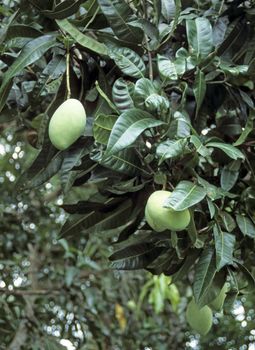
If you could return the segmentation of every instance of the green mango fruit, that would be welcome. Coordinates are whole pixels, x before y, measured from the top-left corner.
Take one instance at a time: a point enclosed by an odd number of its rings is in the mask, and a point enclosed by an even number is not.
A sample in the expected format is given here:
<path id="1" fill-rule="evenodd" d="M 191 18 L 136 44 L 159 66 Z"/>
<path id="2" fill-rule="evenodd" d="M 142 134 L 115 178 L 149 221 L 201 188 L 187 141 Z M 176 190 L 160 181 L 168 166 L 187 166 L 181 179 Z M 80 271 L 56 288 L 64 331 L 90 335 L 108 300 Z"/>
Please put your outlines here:
<path id="1" fill-rule="evenodd" d="M 210 303 L 210 307 L 211 307 L 216 311 L 221 311 L 223 307 L 227 292 L 228 292 L 229 288 L 229 287 L 228 283 L 225 283 L 222 288 L 218 296 Z"/>
<path id="2" fill-rule="evenodd" d="M 75 99 L 68 99 L 59 106 L 52 116 L 51 120 L 50 120 L 48 132 L 49 132 L 49 137 L 52 143 L 57 149 L 62 150 L 66 149 L 76 141 L 83 133 L 85 129 L 86 123 L 86 113 L 84 108 L 82 104 L 79 100 Z"/>
<path id="3" fill-rule="evenodd" d="M 175 231 L 180 231 L 184 229 L 189 225 L 190 219 L 190 213 L 188 209 L 181 211 L 176 211 L 170 208 L 164 208 L 163 206 L 167 198 L 171 195 L 171 191 L 160 190 L 152 193 L 149 198 L 146 205 L 145 212 L 145 218 L 147 222 L 151 228 L 158 232 L 161 232 L 167 229 Z"/>
<path id="4" fill-rule="evenodd" d="M 198 306 L 195 302 L 193 298 L 189 303 L 186 312 L 186 319 L 191 328 L 197 332 L 201 335 L 205 335 L 211 330 L 213 318 L 212 311 L 207 305 L 200 308 Z"/>

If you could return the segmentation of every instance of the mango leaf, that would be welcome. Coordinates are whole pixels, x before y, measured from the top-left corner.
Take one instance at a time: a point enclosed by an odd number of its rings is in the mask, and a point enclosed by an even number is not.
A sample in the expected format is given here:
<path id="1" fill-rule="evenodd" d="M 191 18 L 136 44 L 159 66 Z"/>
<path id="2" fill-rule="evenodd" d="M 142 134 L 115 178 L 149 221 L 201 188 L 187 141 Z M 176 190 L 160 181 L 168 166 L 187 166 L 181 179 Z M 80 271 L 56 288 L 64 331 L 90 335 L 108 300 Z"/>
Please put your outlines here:
<path id="1" fill-rule="evenodd" d="M 39 59 L 44 53 L 56 44 L 56 38 L 51 35 L 44 35 L 28 42 L 22 50 L 17 58 L 14 62 L 5 73 L 3 77 L 2 83 L 0 89 L 0 111 L 2 110 L 5 104 L 11 85 L 12 78 L 22 71 L 25 67 L 33 63 Z"/>
<path id="2" fill-rule="evenodd" d="M 83 214 L 75 214 L 70 216 L 65 223 L 62 228 L 60 234 L 61 237 L 69 238 L 78 235 L 80 236 L 81 232 L 88 233 L 93 233 L 101 232 L 120 227 L 127 222 L 132 208 L 132 200 L 127 200 L 121 204 L 115 209 L 111 211 L 105 212 L 98 210 L 92 210 L 87 212 Z M 107 199 L 105 203 L 105 207 L 111 203 L 111 199 Z"/>
<path id="3" fill-rule="evenodd" d="M 138 157 L 132 149 L 125 149 L 121 151 L 116 153 L 109 156 L 100 152 L 94 155 L 91 155 L 91 159 L 97 162 L 105 167 L 113 170 L 119 172 L 126 174 L 131 176 L 139 174 L 140 172 L 144 173 L 148 175 L 149 174 L 141 165 L 141 163 Z"/>
<path id="4" fill-rule="evenodd" d="M 156 247 L 152 244 L 146 243 L 140 243 L 140 244 L 129 246 L 121 250 L 114 253 L 108 258 L 112 261 L 111 266 L 116 269 L 123 270 L 129 270 L 140 269 L 145 268 L 157 258 L 160 254 L 164 248 L 160 247 Z"/>
<path id="5" fill-rule="evenodd" d="M 202 307 L 207 294 L 209 293 L 211 286 L 213 280 L 217 271 L 215 261 L 214 251 L 211 247 L 207 247 L 209 248 L 204 249 L 196 265 L 195 270 L 195 274 L 193 286 L 193 291 L 196 303 Z"/>
<path id="6" fill-rule="evenodd" d="M 101 43 L 89 36 L 82 33 L 73 25 L 66 19 L 62 19 L 60 20 L 56 20 L 56 21 L 58 25 L 61 29 L 69 34 L 77 43 L 86 48 L 101 55 L 103 55 L 107 56 L 108 54 L 108 50 L 106 46 L 102 43 Z"/>
<path id="7" fill-rule="evenodd" d="M 229 232 L 231 232 L 236 228 L 236 224 L 234 219 L 233 218 L 228 212 L 224 211 L 219 211 L 219 215 L 221 219 L 225 229 Z"/>
<path id="8" fill-rule="evenodd" d="M 46 182 L 47 181 L 58 172 L 61 167 L 63 160 L 63 152 L 58 152 L 51 160 L 47 165 L 47 166 L 42 168 L 36 175 L 36 176 L 29 180 L 26 184 L 26 189 L 34 188 L 39 186 Z"/>
<path id="9" fill-rule="evenodd" d="M 98 0 L 98 4 L 99 4 L 102 11 L 110 25 L 115 35 L 121 40 L 130 42 L 135 43 L 140 43 L 143 37 L 142 31 L 138 28 L 133 27 L 127 22 L 135 21 L 137 18 L 133 13 L 131 9 L 125 1 L 119 0 Z"/>
<path id="10" fill-rule="evenodd" d="M 219 142 L 210 142 L 205 145 L 208 147 L 212 147 L 221 149 L 224 153 L 225 153 L 231 158 L 235 160 L 239 159 L 237 158 L 244 159 L 245 159 L 245 157 L 243 153 L 237 148 L 234 146 L 233 145 Z"/>
<path id="11" fill-rule="evenodd" d="M 193 134 L 190 138 L 190 142 L 195 146 L 197 152 L 204 157 L 208 157 L 210 155 L 210 151 L 204 146 L 199 138 L 200 137 L 198 137 L 194 135 Z"/>
<path id="12" fill-rule="evenodd" d="M 152 81 L 146 78 L 142 78 L 136 81 L 133 96 L 134 94 L 134 100 L 137 106 L 144 106 L 145 102 L 149 96 L 156 94 L 158 94 L 158 91 Z"/>
<path id="13" fill-rule="evenodd" d="M 200 186 L 197 185 L 189 181 L 184 180 L 184 181 L 179 182 L 179 183 L 175 188 L 171 195 L 165 202 L 164 207 L 171 208 L 177 211 L 185 210 L 186 209 L 198 203 L 203 200 L 203 199 L 206 195 L 206 190 Z"/>
<path id="14" fill-rule="evenodd" d="M 93 135 L 95 139 L 96 142 L 107 145 L 110 134 L 113 127 L 118 117 L 119 116 L 113 115 L 109 115 L 99 114 L 94 121 L 93 126 Z"/>
<path id="15" fill-rule="evenodd" d="M 108 155 L 113 154 L 129 146 L 134 143 L 134 142 L 142 132 L 148 128 L 152 128 L 164 124 L 162 121 L 154 119 L 152 115 L 146 112 L 139 109 L 133 108 L 121 114 L 117 120 L 111 132 L 109 140 L 107 146 L 106 154 Z"/>
<path id="16" fill-rule="evenodd" d="M 251 238 L 255 239 L 255 226 L 252 221 L 248 217 L 243 215 L 237 214 L 236 216 L 236 220 L 239 228 L 241 232 L 242 232 L 244 236 L 247 236 Z"/>
<path id="17" fill-rule="evenodd" d="M 235 259 L 235 262 L 245 278 L 246 282 L 247 282 L 245 287 L 243 288 L 242 289 L 242 293 L 249 294 L 254 292 L 255 284 L 255 280 L 251 272 L 245 266 Z"/>
<path id="18" fill-rule="evenodd" d="M 253 110 L 250 110 L 250 113 L 245 125 L 244 129 L 238 139 L 235 141 L 234 146 L 238 146 L 244 143 L 246 140 L 249 134 L 253 131 L 254 127 L 254 124 L 255 114 Z"/>
<path id="19" fill-rule="evenodd" d="M 165 18 L 168 23 L 175 17 L 176 9 L 175 1 L 173 0 L 161 0 L 161 6 L 162 16 Z"/>
<path id="20" fill-rule="evenodd" d="M 180 139 L 178 140 L 168 140 L 159 144 L 156 150 L 156 153 L 159 158 L 159 165 L 161 164 L 167 159 L 182 156 L 185 151 L 185 147 L 187 144 L 187 140 L 185 139 Z"/>
<path id="21" fill-rule="evenodd" d="M 193 88 L 196 101 L 196 112 L 195 116 L 197 119 L 198 113 L 199 111 L 204 99 L 206 91 L 206 83 L 204 73 L 199 69 L 198 68 L 196 74 L 195 78 L 194 87 Z"/>
<path id="22" fill-rule="evenodd" d="M 212 52 L 213 48 L 213 41 L 212 28 L 210 23 L 208 19 L 203 17 L 199 17 L 194 20 L 187 20 L 186 24 L 186 28 L 188 41 L 190 48 L 191 53 L 196 56 L 198 60 L 207 58 L 208 55 Z"/>
<path id="23" fill-rule="evenodd" d="M 123 112 L 134 107 L 134 103 L 131 97 L 130 92 L 130 91 L 133 86 L 133 84 L 129 82 L 129 83 L 122 78 L 118 78 L 114 83 L 112 90 L 112 95 L 113 101 L 118 109 L 119 111 Z"/>
<path id="24" fill-rule="evenodd" d="M 177 80 L 178 78 L 178 76 L 176 68 L 174 62 L 169 59 L 169 58 L 158 54 L 157 57 L 158 70 L 162 80 Z"/>
<path id="25" fill-rule="evenodd" d="M 52 10 L 41 10 L 42 13 L 46 16 L 52 19 L 64 19 L 74 14 L 78 11 L 80 6 L 84 1 L 84 0 L 67 0 L 60 3 Z"/>
<path id="26" fill-rule="evenodd" d="M 233 263 L 233 254 L 235 243 L 235 236 L 226 232 L 224 232 L 215 224 L 213 228 L 216 256 L 216 261 L 217 271 L 221 270 L 220 269 L 226 265 L 232 265 Z"/>
<path id="27" fill-rule="evenodd" d="M 224 167 L 221 174 L 220 180 L 221 186 L 224 189 L 222 190 L 228 191 L 234 186 L 237 180 L 239 175 L 239 170 L 241 165 L 241 161 L 242 160 L 238 159 L 224 166 Z"/>
<path id="28" fill-rule="evenodd" d="M 114 60 L 116 64 L 119 68 L 124 74 L 134 78 L 141 78 L 144 76 L 145 70 L 145 65 L 143 59 L 134 51 L 129 48 L 123 47 L 113 47 L 115 48 L 110 48 L 109 53 L 110 57 Z"/>

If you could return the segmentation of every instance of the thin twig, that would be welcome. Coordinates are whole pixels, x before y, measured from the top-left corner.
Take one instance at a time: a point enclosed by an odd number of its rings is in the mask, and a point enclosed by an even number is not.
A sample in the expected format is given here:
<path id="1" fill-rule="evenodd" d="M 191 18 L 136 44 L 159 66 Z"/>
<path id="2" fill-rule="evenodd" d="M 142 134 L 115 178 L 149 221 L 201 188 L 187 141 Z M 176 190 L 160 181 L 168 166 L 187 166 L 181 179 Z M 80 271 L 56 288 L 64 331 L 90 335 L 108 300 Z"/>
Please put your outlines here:
<path id="1" fill-rule="evenodd" d="M 70 78 L 70 58 L 69 43 L 67 47 L 66 60 L 66 82 L 67 94 L 67 98 L 68 100 L 71 96 Z"/>

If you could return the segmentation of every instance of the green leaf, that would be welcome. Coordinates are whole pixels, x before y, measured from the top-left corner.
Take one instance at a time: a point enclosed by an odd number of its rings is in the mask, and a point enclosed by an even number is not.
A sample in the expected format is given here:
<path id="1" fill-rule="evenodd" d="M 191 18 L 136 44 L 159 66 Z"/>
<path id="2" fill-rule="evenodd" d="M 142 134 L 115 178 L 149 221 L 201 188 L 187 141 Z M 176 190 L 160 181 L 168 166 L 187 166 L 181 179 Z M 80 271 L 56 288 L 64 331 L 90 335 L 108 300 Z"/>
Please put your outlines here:
<path id="1" fill-rule="evenodd" d="M 142 39 L 143 35 L 141 30 L 130 25 L 129 22 L 137 20 L 137 17 L 133 13 L 131 9 L 125 1 L 121 0 L 97 0 L 103 13 L 107 19 L 115 35 L 121 40 L 130 42 L 135 43 L 140 43 Z"/>
<path id="2" fill-rule="evenodd" d="M 113 47 L 115 48 L 110 48 L 109 53 L 110 57 L 114 60 L 116 64 L 123 73 L 128 76 L 135 78 L 142 78 L 144 75 L 146 68 L 143 59 L 134 51 L 129 48 L 123 47 Z"/>
<path id="3" fill-rule="evenodd" d="M 199 69 L 197 69 L 196 75 L 195 77 L 194 88 L 193 88 L 196 101 L 196 112 L 195 116 L 197 119 L 198 113 L 199 111 L 204 99 L 206 91 L 206 85 L 205 76 L 203 72 Z"/>
<path id="4" fill-rule="evenodd" d="M 195 270 L 195 274 L 193 286 L 193 291 L 196 303 L 201 306 L 203 306 L 203 299 L 206 299 L 206 295 L 209 293 L 211 286 L 213 280 L 217 271 L 216 269 L 215 260 L 214 250 L 209 247 L 204 249 L 196 265 Z"/>
<path id="5" fill-rule="evenodd" d="M 224 153 L 225 153 L 231 158 L 235 160 L 239 159 L 237 158 L 244 159 L 245 159 L 245 157 L 243 153 L 237 148 L 234 146 L 233 145 L 219 142 L 210 142 L 205 145 L 208 147 L 212 147 L 221 149 Z"/>
<path id="6" fill-rule="evenodd" d="M 58 172 L 61 167 L 63 160 L 63 152 L 58 152 L 51 160 L 47 165 L 46 167 L 42 167 L 38 173 L 37 172 L 36 176 L 29 180 L 26 185 L 26 189 L 34 188 L 39 186 L 46 182 L 47 181 Z"/>
<path id="7" fill-rule="evenodd" d="M 215 224 L 213 228 L 214 237 L 216 254 L 216 261 L 217 271 L 218 271 L 226 265 L 232 265 L 233 263 L 233 254 L 235 243 L 235 236 L 231 234 L 224 232 Z"/>
<path id="8" fill-rule="evenodd" d="M 221 174 L 220 180 L 223 190 L 228 191 L 233 188 L 237 180 L 239 175 L 239 171 L 241 164 L 241 163 L 240 159 L 238 159 L 224 166 L 224 167 Z"/>
<path id="9" fill-rule="evenodd" d="M 108 55 L 108 51 L 107 47 L 103 44 L 94 39 L 90 36 L 86 35 L 82 33 L 73 25 L 66 19 L 62 19 L 60 20 L 56 20 L 56 21 L 58 25 L 61 29 L 69 34 L 77 43 L 86 48 L 101 55 L 105 55 L 106 56 Z"/>
<path id="10" fill-rule="evenodd" d="M 118 117 L 118 116 L 113 115 L 109 115 L 99 114 L 94 121 L 93 126 L 93 135 L 95 139 L 96 142 L 107 145 L 110 134 L 113 127 Z"/>
<path id="11" fill-rule="evenodd" d="M 203 199 L 206 195 L 206 190 L 200 186 L 197 185 L 189 181 L 184 180 L 184 181 L 179 182 L 179 183 L 174 190 L 171 195 L 165 202 L 164 208 L 165 207 L 171 208 L 178 211 L 184 210 L 198 203 L 203 200 Z"/>
<path id="12" fill-rule="evenodd" d="M 2 83 L 0 89 L 0 112 L 3 108 L 11 85 L 12 78 L 22 71 L 26 66 L 30 65 L 36 61 L 48 50 L 56 44 L 56 38 L 51 35 L 44 35 L 28 42 L 22 50 L 18 57 L 5 73 L 3 77 Z"/>
<path id="13" fill-rule="evenodd" d="M 158 54 L 157 57 L 158 69 L 162 80 L 177 80 L 178 78 L 178 76 L 174 62 L 173 62 L 168 58 L 164 56 Z"/>
<path id="14" fill-rule="evenodd" d="M 208 157 L 209 156 L 211 152 L 205 147 L 197 136 L 193 135 L 190 137 L 190 141 L 195 147 L 197 152 L 204 157 Z"/>
<path id="15" fill-rule="evenodd" d="M 188 41 L 190 48 L 192 54 L 196 55 L 197 59 L 205 59 L 212 52 L 213 48 L 213 41 L 212 28 L 208 18 L 199 17 L 194 20 L 187 20 L 186 25 L 187 35 Z"/>
<path id="16" fill-rule="evenodd" d="M 133 108 L 121 114 L 117 120 L 111 132 L 107 147 L 107 155 L 115 153 L 129 146 L 134 143 L 134 142 L 142 132 L 148 128 L 152 128 L 164 124 L 162 121 L 154 119 L 152 115 L 142 110 Z"/>
<path id="17" fill-rule="evenodd" d="M 108 258 L 112 261 L 111 266 L 116 269 L 123 270 L 129 270 L 140 269 L 145 268 L 151 263 L 159 256 L 163 249 L 163 248 L 159 247 L 155 247 L 154 245 L 146 243 L 140 243 L 140 244 L 129 246 L 121 250 L 116 252 Z"/>
<path id="18" fill-rule="evenodd" d="M 255 226 L 251 220 L 246 216 L 238 214 L 236 216 L 236 220 L 239 228 L 241 232 L 242 232 L 244 236 L 247 236 L 252 238 L 255 239 Z"/>
<path id="19" fill-rule="evenodd" d="M 112 229 L 120 227 L 125 224 L 128 220 L 132 206 L 132 200 L 128 200 L 121 204 L 115 209 L 111 211 L 106 213 L 101 210 L 91 210 L 86 213 L 82 214 L 75 214 L 70 216 L 61 229 L 60 236 L 65 238 L 72 237 L 76 235 L 80 236 L 81 232 L 86 233 L 100 233 Z M 107 199 L 105 203 L 102 207 L 107 207 L 107 204 L 111 202 L 112 199 Z"/>
<path id="20" fill-rule="evenodd" d="M 250 113 L 248 118 L 246 122 L 246 124 L 241 134 L 237 140 L 235 141 L 234 146 L 238 146 L 244 143 L 246 140 L 249 134 L 253 131 L 254 127 L 254 124 L 255 114 L 253 110 L 250 110 Z"/>
<path id="21" fill-rule="evenodd" d="M 185 139 L 180 139 L 178 140 L 168 140 L 164 142 L 160 143 L 156 149 L 156 153 L 159 158 L 159 165 L 163 163 L 166 159 L 177 157 L 178 157 L 184 154 L 186 145 L 187 145 L 187 140 Z"/>
<path id="22" fill-rule="evenodd" d="M 131 97 L 130 92 L 130 91 L 133 86 L 134 85 L 130 82 L 125 81 L 123 78 L 118 78 L 114 83 L 112 90 L 112 95 L 113 101 L 118 109 L 119 111 L 123 112 L 134 107 L 134 103 Z"/>
<path id="23" fill-rule="evenodd" d="M 176 9 L 175 1 L 173 0 L 161 0 L 161 9 L 162 15 L 166 20 L 168 23 L 175 17 Z"/>
<path id="24" fill-rule="evenodd" d="M 60 3 L 52 10 L 42 10 L 41 12 L 46 16 L 52 19 L 64 19 L 74 14 L 78 11 L 80 6 L 84 1 L 84 0 L 67 0 Z"/>
<path id="25" fill-rule="evenodd" d="M 141 168 L 141 163 L 138 157 L 132 149 L 126 149 L 114 154 L 113 154 L 109 156 L 106 154 L 99 153 L 93 156 L 91 154 L 91 158 L 99 163 L 105 167 L 121 173 L 127 174 L 131 176 L 136 175 L 142 172 L 143 173 L 147 175 L 149 174 L 142 166 Z"/>
<path id="26" fill-rule="evenodd" d="M 137 81 L 135 85 L 134 92 L 134 94 L 133 92 L 135 102 L 137 106 L 141 107 L 144 106 L 146 99 L 150 96 L 154 94 L 158 94 L 158 91 L 154 85 L 152 81 L 146 78 L 142 78 L 138 80 Z"/>

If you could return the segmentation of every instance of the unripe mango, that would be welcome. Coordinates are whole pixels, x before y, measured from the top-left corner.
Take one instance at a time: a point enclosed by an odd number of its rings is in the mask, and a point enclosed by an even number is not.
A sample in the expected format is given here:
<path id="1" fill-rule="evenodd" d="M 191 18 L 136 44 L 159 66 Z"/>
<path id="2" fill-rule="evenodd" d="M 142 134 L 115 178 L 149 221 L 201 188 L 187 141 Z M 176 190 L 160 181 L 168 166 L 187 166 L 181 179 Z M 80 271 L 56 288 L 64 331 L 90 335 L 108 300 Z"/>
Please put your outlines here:
<path id="1" fill-rule="evenodd" d="M 212 322 L 213 318 L 212 311 L 207 305 L 202 307 L 200 309 L 193 298 L 188 305 L 186 312 L 186 319 L 191 328 L 193 329 L 201 335 L 206 335 L 210 330 L 212 326 Z"/>
<path id="2" fill-rule="evenodd" d="M 227 291 L 228 293 L 229 288 L 228 283 L 225 283 L 222 288 L 219 294 L 210 304 L 210 305 L 215 311 L 219 311 L 218 312 L 222 310 L 226 296 Z"/>
<path id="3" fill-rule="evenodd" d="M 52 143 L 57 149 L 62 150 L 66 149 L 76 141 L 83 133 L 85 129 L 86 123 L 86 113 L 84 108 L 82 104 L 79 100 L 75 99 L 68 99 L 59 106 L 53 114 L 49 124 L 49 137 Z"/>
<path id="4" fill-rule="evenodd" d="M 145 218 L 148 224 L 157 232 L 161 232 L 167 229 L 175 231 L 180 231 L 186 228 L 190 221 L 190 213 L 188 209 L 181 211 L 176 211 L 170 208 L 164 208 L 163 206 L 166 199 L 171 195 L 170 191 L 160 190 L 152 193 L 147 202 L 145 210 Z"/>

